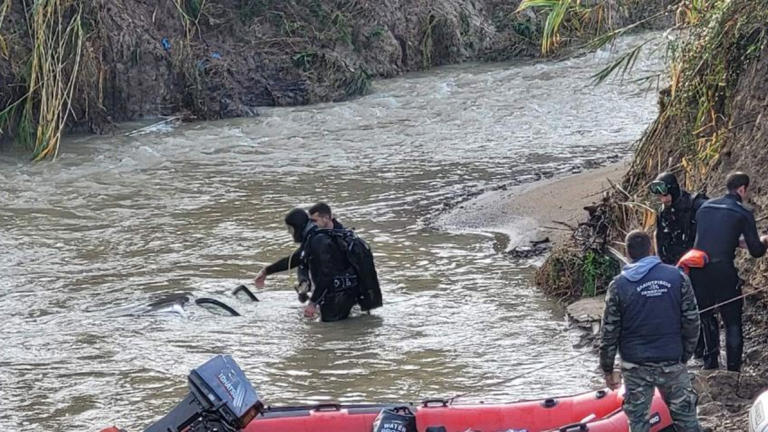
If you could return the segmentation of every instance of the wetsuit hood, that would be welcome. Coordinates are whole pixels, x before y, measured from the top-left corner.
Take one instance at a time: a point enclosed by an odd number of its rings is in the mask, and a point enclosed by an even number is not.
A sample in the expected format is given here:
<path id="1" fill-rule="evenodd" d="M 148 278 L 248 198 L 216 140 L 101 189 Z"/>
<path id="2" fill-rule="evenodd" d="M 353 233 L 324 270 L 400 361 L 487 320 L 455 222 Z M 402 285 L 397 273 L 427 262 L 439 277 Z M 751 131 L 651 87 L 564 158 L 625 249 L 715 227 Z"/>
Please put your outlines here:
<path id="1" fill-rule="evenodd" d="M 690 193 L 684 190 L 680 190 L 678 198 L 673 202 L 672 206 L 676 208 L 681 210 L 690 208 L 693 206 L 693 202 L 692 197 Z"/>
<path id="2" fill-rule="evenodd" d="M 652 268 L 661 263 L 661 259 L 657 256 L 653 255 L 645 257 L 626 265 L 622 270 L 621 275 L 632 282 L 636 282 L 643 278 Z"/>
<path id="3" fill-rule="evenodd" d="M 672 198 L 673 203 L 678 200 L 681 194 L 680 186 L 676 177 L 673 173 L 669 172 L 663 172 L 657 176 L 655 180 L 663 182 L 667 185 L 668 190 Z"/>
<path id="4" fill-rule="evenodd" d="M 293 238 L 296 243 L 301 243 L 305 235 L 305 231 L 310 223 L 309 217 L 306 211 L 302 209 L 297 208 L 290 211 L 285 217 L 285 224 L 293 228 Z"/>

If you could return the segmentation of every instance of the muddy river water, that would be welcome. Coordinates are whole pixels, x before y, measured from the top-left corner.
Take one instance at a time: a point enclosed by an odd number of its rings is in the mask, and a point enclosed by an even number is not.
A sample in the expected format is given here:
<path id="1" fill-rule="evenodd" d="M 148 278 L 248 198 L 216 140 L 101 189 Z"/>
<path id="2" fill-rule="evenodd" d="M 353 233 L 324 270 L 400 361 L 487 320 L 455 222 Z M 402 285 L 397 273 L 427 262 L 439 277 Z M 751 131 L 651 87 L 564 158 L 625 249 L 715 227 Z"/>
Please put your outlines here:
<path id="1" fill-rule="evenodd" d="M 15 152 L 0 155 L 0 430 L 86 431 L 114 424 L 140 431 L 186 394 L 186 373 L 218 352 L 233 355 L 268 404 L 416 401 L 470 390 L 579 353 L 564 325 L 562 310 L 532 287 L 533 263 L 512 261 L 502 253 L 508 240 L 492 230 L 435 227 L 431 220 L 459 201 L 487 189 L 571 171 L 625 156 L 656 113 L 654 92 L 628 80 L 590 87 L 588 77 L 615 55 L 606 51 L 557 62 L 460 65 L 375 83 L 372 95 L 342 103 L 263 110 L 260 117 L 157 128 L 143 134 L 67 138 L 56 163 L 31 164 Z M 354 228 L 373 245 L 386 305 L 370 316 L 358 316 L 340 323 L 324 324 L 303 319 L 290 274 L 270 276 L 257 304 L 230 295 L 234 286 L 251 280 L 261 266 L 288 254 L 294 247 L 281 220 L 287 209 L 327 200 L 343 223 Z M 593 388 L 599 379 L 594 355 L 467 396 L 464 401 L 504 401 L 577 392 Z M 241 318 L 217 314 L 194 305 L 170 314 L 141 315 L 131 312 L 164 295 L 184 292 L 224 300 L 242 314 Z M 658 67 L 658 59 L 641 59 L 636 76 Z"/>

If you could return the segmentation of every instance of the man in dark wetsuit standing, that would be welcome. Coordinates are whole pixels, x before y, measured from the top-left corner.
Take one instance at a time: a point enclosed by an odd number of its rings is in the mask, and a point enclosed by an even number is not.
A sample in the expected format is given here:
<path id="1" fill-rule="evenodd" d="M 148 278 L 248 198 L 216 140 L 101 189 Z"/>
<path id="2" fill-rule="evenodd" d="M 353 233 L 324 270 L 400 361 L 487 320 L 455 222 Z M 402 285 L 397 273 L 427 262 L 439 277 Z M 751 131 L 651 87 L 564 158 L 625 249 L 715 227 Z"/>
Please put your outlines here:
<path id="1" fill-rule="evenodd" d="M 682 256 L 693 247 L 696 235 L 696 213 L 707 199 L 706 195 L 699 193 L 693 195 L 681 188 L 675 175 L 670 172 L 661 172 L 649 186 L 650 192 L 658 197 L 661 205 L 657 212 L 655 237 L 657 254 L 665 264 L 676 265 Z M 704 348 L 704 338 L 702 333 L 699 338 L 694 357 L 698 359 L 702 359 Z"/>
<path id="2" fill-rule="evenodd" d="M 657 213 L 656 224 L 656 246 L 658 255 L 665 264 L 675 265 L 682 256 L 693 247 L 696 234 L 696 212 L 706 200 L 706 196 L 699 194 L 692 195 L 680 187 L 676 176 L 670 172 L 662 172 L 649 186 L 650 192 L 659 197 L 661 205 Z"/>
<path id="3" fill-rule="evenodd" d="M 706 309 L 714 305 L 739 297 L 741 293 L 741 281 L 734 263 L 736 247 L 746 248 L 753 257 L 760 257 L 765 254 L 768 243 L 768 236 L 759 236 L 752 211 L 746 208 L 743 203 L 748 199 L 749 177 L 740 171 L 727 175 L 726 184 L 728 193 L 720 198 L 710 200 L 703 204 L 697 213 L 697 234 L 694 248 L 708 254 L 709 262 L 702 268 L 690 268 L 690 276 L 700 309 Z M 726 347 L 727 367 L 728 371 L 740 371 L 743 347 L 742 312 L 744 299 L 737 299 L 718 307 L 726 329 Z M 701 318 L 702 329 L 704 336 L 704 369 L 717 369 L 719 365 L 719 326 L 714 310 L 703 312 Z"/>
<path id="4" fill-rule="evenodd" d="M 301 265 L 301 246 L 288 257 L 285 257 L 263 268 L 255 278 L 255 285 L 260 288 L 264 286 L 267 276 L 292 269 Z M 333 217 L 332 211 L 329 205 L 323 202 L 318 202 L 309 209 L 309 214 L 310 220 L 316 224 L 319 229 L 344 229 L 344 226 Z M 306 271 L 300 269 L 299 274 L 299 284 L 298 291 L 305 293 L 309 291 L 309 280 L 306 275 Z"/>
<path id="5" fill-rule="evenodd" d="M 314 317 L 319 309 L 322 321 L 326 322 L 342 320 L 348 317 L 353 306 L 358 302 L 359 290 L 358 277 L 347 256 L 344 249 L 339 247 L 327 230 L 321 229 L 312 221 L 303 209 L 293 209 L 285 216 L 285 222 L 295 242 L 301 243 L 299 259 L 306 270 L 312 286 L 312 293 L 308 304 L 304 310 L 304 315 L 308 317 Z"/>

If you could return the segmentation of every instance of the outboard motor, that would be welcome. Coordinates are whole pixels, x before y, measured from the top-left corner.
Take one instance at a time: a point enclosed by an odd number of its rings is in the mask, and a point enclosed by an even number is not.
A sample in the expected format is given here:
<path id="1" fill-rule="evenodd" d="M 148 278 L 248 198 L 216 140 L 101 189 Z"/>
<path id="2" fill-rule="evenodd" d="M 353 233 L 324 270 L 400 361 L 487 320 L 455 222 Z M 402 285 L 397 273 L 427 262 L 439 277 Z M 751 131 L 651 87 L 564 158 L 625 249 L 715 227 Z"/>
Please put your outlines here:
<path id="1" fill-rule="evenodd" d="M 257 415 L 262 411 L 263 405 L 247 378 L 231 356 L 218 355 L 191 372 L 188 378 L 190 392 L 171 412 L 148 428 L 144 432 L 232 432 L 241 430 Z M 101 432 L 118 430 L 115 427 Z"/>

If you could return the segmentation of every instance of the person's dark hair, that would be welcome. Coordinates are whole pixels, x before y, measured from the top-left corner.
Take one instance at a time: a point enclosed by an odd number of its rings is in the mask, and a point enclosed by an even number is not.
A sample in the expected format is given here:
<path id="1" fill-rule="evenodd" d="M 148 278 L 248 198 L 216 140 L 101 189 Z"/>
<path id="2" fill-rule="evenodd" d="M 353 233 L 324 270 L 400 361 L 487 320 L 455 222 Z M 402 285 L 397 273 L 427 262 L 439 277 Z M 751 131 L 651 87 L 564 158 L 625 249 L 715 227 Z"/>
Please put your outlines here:
<path id="1" fill-rule="evenodd" d="M 322 216 L 332 217 L 332 211 L 329 205 L 323 202 L 318 202 L 309 209 L 308 213 L 311 215 L 316 213 Z"/>
<path id="2" fill-rule="evenodd" d="M 732 172 L 727 176 L 726 181 L 726 187 L 729 192 L 733 192 L 737 189 L 742 186 L 748 187 L 750 183 L 750 180 L 748 175 L 742 172 Z"/>
<path id="3" fill-rule="evenodd" d="M 641 230 L 634 230 L 627 235 L 625 241 L 625 246 L 629 257 L 633 262 L 649 255 L 651 246 L 651 238 L 647 233 Z"/>
<path id="4" fill-rule="evenodd" d="M 307 212 L 300 208 L 296 208 L 288 212 L 284 219 L 286 224 L 287 225 L 292 227 L 294 231 L 293 234 L 294 241 L 300 243 L 303 239 L 303 232 L 305 228 L 309 222 L 309 217 L 307 214 Z"/>

